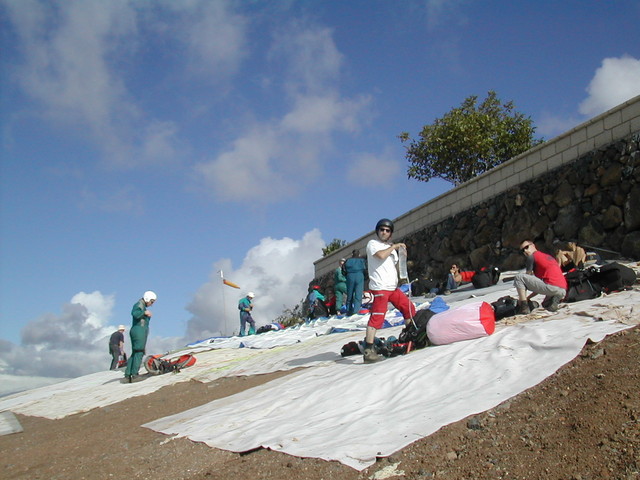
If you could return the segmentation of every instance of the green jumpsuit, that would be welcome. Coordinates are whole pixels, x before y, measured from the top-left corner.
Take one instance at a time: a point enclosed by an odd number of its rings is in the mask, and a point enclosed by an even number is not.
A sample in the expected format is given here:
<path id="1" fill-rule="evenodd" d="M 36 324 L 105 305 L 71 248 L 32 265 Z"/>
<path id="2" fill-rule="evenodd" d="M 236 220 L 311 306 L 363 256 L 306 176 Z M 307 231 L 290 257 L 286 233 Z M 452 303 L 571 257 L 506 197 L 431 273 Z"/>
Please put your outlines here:
<path id="1" fill-rule="evenodd" d="M 130 330 L 130 334 L 132 349 L 132 354 L 127 364 L 125 372 L 125 377 L 131 377 L 137 375 L 145 353 L 146 343 L 148 335 L 150 317 L 144 314 L 147 308 L 145 300 L 141 299 L 132 307 L 132 326 Z"/>
<path id="2" fill-rule="evenodd" d="M 340 310 L 345 303 L 346 298 L 347 294 L 347 280 L 343 272 L 342 267 L 338 267 L 334 272 L 334 290 L 336 297 L 336 307 L 337 313 L 340 313 Z"/>

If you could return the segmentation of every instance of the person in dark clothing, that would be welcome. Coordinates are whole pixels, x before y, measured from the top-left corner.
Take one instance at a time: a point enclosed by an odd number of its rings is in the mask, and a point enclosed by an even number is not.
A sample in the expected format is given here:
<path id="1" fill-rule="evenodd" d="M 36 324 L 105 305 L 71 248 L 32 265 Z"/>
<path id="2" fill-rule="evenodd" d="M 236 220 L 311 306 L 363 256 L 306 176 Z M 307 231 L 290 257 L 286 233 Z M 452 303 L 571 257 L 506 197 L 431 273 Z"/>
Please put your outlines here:
<path id="1" fill-rule="evenodd" d="M 114 370 L 118 369 L 119 357 L 124 354 L 124 335 L 125 327 L 124 325 L 120 325 L 117 330 L 111 336 L 109 342 L 109 352 L 112 357 L 111 365 L 110 366 L 110 370 Z"/>
<path id="2" fill-rule="evenodd" d="M 352 315 L 360 311 L 365 279 L 365 273 L 367 269 L 366 259 L 361 257 L 358 250 L 354 249 L 350 258 L 345 261 L 344 268 L 346 273 L 347 289 L 347 315 Z"/>

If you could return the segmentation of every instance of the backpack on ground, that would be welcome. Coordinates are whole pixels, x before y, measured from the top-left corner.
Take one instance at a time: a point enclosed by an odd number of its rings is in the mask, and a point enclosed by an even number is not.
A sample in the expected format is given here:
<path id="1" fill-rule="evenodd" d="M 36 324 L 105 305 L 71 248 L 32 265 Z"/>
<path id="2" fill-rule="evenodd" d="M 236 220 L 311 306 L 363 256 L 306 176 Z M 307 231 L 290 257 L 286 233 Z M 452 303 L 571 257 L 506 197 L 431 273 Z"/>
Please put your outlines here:
<path id="1" fill-rule="evenodd" d="M 428 321 L 435 313 L 431 309 L 425 308 L 418 311 L 413 318 L 413 322 L 405 327 L 400 334 L 397 342 L 403 344 L 411 342 L 413 346 L 413 349 L 418 349 L 423 348 L 429 345 L 429 342 L 426 329 Z"/>
<path id="2" fill-rule="evenodd" d="M 567 293 L 564 299 L 565 302 L 574 302 L 596 298 L 602 294 L 602 286 L 596 278 L 594 269 L 592 268 L 585 269 L 573 270 L 565 274 L 565 277 L 567 281 Z"/>
<path id="3" fill-rule="evenodd" d="M 636 281 L 636 274 L 634 270 L 624 265 L 615 262 L 611 262 L 598 267 L 594 266 L 588 269 L 593 271 L 591 275 L 592 280 L 600 285 L 604 293 L 609 293 L 629 289 Z"/>
<path id="4" fill-rule="evenodd" d="M 431 289 L 438 287 L 438 282 L 430 278 L 425 277 L 411 283 L 411 292 L 412 296 L 422 296 L 429 293 Z"/>
<path id="5" fill-rule="evenodd" d="M 193 355 L 185 354 L 177 358 L 169 360 L 162 358 L 163 355 L 150 355 L 143 360 L 143 363 L 148 373 L 152 375 L 158 375 L 173 372 L 178 373 L 181 369 L 195 364 L 196 359 Z"/>
<path id="6" fill-rule="evenodd" d="M 471 281 L 475 288 L 485 288 L 497 284 L 499 280 L 500 275 L 500 271 L 498 267 L 492 266 L 487 267 L 483 267 L 476 271 Z"/>
<path id="7" fill-rule="evenodd" d="M 518 303 L 517 299 L 510 296 L 503 296 L 496 301 L 490 304 L 493 308 L 495 313 L 496 321 L 500 320 L 507 317 L 515 316 L 517 308 Z M 537 302 L 532 300 L 528 300 L 528 305 L 531 311 L 537 308 L 541 305 Z"/>

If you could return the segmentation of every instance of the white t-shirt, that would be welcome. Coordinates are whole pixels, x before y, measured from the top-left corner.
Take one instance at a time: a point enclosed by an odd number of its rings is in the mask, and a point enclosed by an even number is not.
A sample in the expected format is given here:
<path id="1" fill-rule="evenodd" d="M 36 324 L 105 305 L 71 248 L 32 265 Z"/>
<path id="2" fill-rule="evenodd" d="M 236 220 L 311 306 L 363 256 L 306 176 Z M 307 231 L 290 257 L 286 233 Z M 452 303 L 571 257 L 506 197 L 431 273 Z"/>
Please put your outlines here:
<path id="1" fill-rule="evenodd" d="M 368 266 L 369 280 L 369 288 L 372 290 L 385 290 L 392 291 L 397 288 L 398 278 L 396 267 L 398 260 L 398 255 L 395 249 L 384 261 L 375 256 L 376 252 L 389 248 L 392 244 L 383 242 L 377 239 L 371 239 L 366 246 Z"/>

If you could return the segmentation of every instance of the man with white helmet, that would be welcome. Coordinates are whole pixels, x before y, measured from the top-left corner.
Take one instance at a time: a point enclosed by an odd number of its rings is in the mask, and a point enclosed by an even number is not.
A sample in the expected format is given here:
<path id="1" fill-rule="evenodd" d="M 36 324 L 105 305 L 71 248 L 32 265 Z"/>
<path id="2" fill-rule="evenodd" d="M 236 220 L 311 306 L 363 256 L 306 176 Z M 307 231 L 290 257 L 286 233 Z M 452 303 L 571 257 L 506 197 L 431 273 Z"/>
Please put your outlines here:
<path id="1" fill-rule="evenodd" d="M 254 292 L 248 292 L 246 296 L 240 300 L 238 304 L 238 308 L 240 311 L 240 336 L 245 336 L 246 323 L 250 323 L 250 327 L 247 335 L 255 334 L 255 322 L 252 317 L 251 314 L 253 307 L 252 301 L 255 296 Z"/>
<path id="2" fill-rule="evenodd" d="M 146 291 L 141 299 L 136 302 L 132 309 L 132 326 L 130 330 L 130 336 L 132 344 L 132 355 L 128 362 L 125 372 L 125 378 L 128 382 L 132 382 L 133 377 L 137 376 L 145 351 L 149 328 L 149 324 L 152 314 L 148 309 L 157 299 L 156 294 L 152 291 Z"/>
<path id="3" fill-rule="evenodd" d="M 112 359 L 110 367 L 111 370 L 115 370 L 118 368 L 119 358 L 120 356 L 124 356 L 124 333 L 125 329 L 126 329 L 124 325 L 120 325 L 117 330 L 111 335 L 109 343 L 109 352 L 112 356 Z"/>

